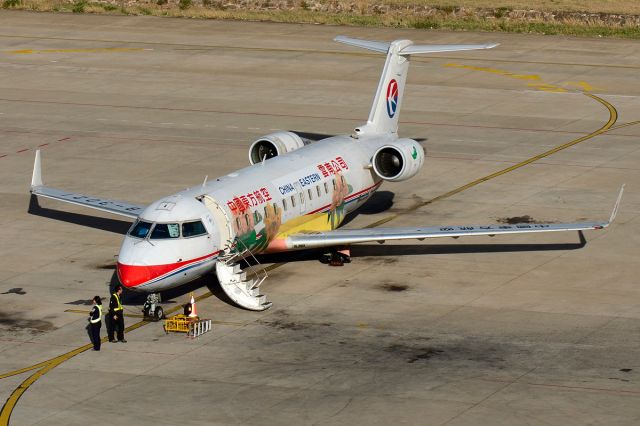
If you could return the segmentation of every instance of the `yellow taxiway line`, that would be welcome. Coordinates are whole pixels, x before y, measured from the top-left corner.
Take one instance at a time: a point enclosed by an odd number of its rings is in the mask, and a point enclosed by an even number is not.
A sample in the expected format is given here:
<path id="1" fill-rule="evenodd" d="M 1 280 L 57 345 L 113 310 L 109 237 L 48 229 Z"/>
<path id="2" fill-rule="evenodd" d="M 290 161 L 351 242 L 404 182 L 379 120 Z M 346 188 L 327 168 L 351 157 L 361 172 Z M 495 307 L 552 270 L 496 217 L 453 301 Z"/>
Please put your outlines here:
<path id="1" fill-rule="evenodd" d="M 138 48 L 119 48 L 116 47 L 112 48 L 86 48 L 64 49 L 44 49 L 40 50 L 32 49 L 22 49 L 18 50 L 6 51 L 5 53 L 18 55 L 33 54 L 61 53 L 98 53 L 121 52 L 125 52 L 144 51 L 150 49 Z"/>

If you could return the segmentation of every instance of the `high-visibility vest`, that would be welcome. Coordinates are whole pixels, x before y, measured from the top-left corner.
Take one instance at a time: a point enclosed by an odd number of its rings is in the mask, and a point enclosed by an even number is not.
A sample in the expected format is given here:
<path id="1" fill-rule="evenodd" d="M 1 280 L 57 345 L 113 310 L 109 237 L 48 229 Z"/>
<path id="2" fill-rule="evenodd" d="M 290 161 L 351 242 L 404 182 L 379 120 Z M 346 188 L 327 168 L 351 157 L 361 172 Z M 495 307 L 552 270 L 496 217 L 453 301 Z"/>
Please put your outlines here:
<path id="1" fill-rule="evenodd" d="M 90 323 L 95 324 L 100 322 L 102 317 L 102 309 L 101 305 L 97 305 L 96 303 L 95 307 L 99 310 L 98 311 L 99 314 L 97 319 L 92 319 L 91 318 Z"/>
<path id="2" fill-rule="evenodd" d="M 123 309 L 123 308 L 121 304 L 120 300 L 116 292 L 112 295 L 115 297 L 118 304 L 117 308 L 113 309 L 116 311 L 122 311 Z"/>

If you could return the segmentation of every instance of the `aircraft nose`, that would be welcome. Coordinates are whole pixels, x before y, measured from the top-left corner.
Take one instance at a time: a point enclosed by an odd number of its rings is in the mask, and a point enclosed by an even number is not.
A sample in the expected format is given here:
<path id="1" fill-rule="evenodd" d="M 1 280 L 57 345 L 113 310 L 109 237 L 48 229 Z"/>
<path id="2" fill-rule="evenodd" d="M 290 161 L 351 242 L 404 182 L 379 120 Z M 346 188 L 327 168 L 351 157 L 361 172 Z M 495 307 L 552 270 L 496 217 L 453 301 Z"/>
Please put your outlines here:
<path id="1" fill-rule="evenodd" d="M 152 267 L 141 265 L 131 265 L 118 262 L 117 265 L 117 274 L 120 281 L 125 287 L 130 288 L 135 287 L 151 280 L 157 276 L 154 272 Z"/>

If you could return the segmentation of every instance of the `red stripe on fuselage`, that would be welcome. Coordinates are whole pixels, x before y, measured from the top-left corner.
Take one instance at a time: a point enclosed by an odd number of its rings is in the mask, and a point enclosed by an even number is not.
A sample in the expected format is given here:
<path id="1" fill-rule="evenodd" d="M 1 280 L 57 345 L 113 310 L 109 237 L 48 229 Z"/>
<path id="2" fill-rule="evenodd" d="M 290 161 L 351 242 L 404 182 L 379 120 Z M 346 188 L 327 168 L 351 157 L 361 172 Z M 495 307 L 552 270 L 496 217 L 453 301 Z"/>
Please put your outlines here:
<path id="1" fill-rule="evenodd" d="M 359 195 L 365 192 L 369 191 L 382 184 L 382 181 L 379 182 L 356 193 L 350 194 L 345 198 L 345 201 L 349 201 Z M 308 213 L 306 213 L 307 215 L 316 213 L 326 209 L 330 207 L 332 205 L 328 204 L 324 206 Z"/>
<path id="2" fill-rule="evenodd" d="M 195 263 L 202 260 L 213 256 L 219 253 L 219 250 L 210 254 L 200 257 L 184 261 L 169 264 L 155 265 L 128 265 L 118 262 L 117 265 L 117 272 L 120 282 L 126 287 L 135 287 L 143 284 L 156 278 L 169 273 L 189 264 Z"/>

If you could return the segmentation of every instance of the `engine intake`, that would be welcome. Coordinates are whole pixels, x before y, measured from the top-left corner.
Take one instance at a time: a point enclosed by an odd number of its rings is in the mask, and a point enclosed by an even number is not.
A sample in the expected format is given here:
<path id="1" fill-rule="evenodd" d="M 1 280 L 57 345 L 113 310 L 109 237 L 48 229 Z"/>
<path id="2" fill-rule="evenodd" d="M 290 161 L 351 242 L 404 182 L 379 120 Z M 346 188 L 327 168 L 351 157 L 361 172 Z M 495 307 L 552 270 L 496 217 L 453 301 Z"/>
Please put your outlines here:
<path id="1" fill-rule="evenodd" d="M 298 149 L 312 142 L 303 138 L 292 132 L 281 131 L 263 136 L 253 142 L 249 149 L 249 160 L 252 165 L 262 162 L 263 160 L 272 158 Z"/>
<path id="2" fill-rule="evenodd" d="M 417 142 L 411 139 L 399 139 L 391 144 L 385 145 L 379 148 L 372 157 L 372 163 L 374 171 L 379 177 L 385 180 L 394 182 L 408 179 L 416 175 L 424 164 L 425 152 L 424 148 Z"/>

